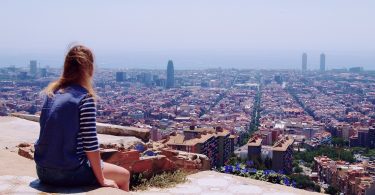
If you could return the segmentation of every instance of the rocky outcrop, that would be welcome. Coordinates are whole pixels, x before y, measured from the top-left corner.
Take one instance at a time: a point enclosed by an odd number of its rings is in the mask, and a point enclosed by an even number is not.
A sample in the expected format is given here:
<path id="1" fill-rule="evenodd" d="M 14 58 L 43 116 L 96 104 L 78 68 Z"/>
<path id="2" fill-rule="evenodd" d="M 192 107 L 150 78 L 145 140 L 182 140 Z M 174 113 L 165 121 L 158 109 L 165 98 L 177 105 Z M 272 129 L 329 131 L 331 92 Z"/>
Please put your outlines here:
<path id="1" fill-rule="evenodd" d="M 190 172 L 193 171 L 197 171 L 210 170 L 211 166 L 210 165 L 210 161 L 208 157 L 202 154 L 191 153 L 169 149 L 162 149 L 161 154 L 166 156 L 180 169 L 185 170 Z"/>
<path id="2" fill-rule="evenodd" d="M 155 152 L 159 154 L 152 156 L 141 156 L 141 154 L 138 150 L 121 151 L 114 149 L 105 149 L 101 151 L 102 159 L 106 162 L 118 165 L 125 168 L 131 172 L 132 174 L 136 174 L 140 173 L 147 177 L 156 174 L 163 172 L 170 171 L 174 171 L 178 169 L 183 170 L 189 172 L 195 172 L 210 169 L 210 161 L 205 155 L 188 153 L 169 149 L 165 149 L 161 151 Z"/>
<path id="3" fill-rule="evenodd" d="M 155 174 L 167 171 L 173 171 L 177 168 L 172 161 L 162 155 L 143 157 L 141 157 L 139 152 L 135 150 L 125 151 L 120 151 L 114 150 L 109 149 L 101 151 L 102 159 L 106 162 L 120 166 L 125 168 L 131 172 L 132 174 L 136 174 L 140 173 L 147 177 L 147 176 L 151 176 Z"/>
<path id="4" fill-rule="evenodd" d="M 210 169 L 210 160 L 206 155 L 191 153 L 164 148 L 157 150 L 153 148 L 147 148 L 147 144 L 136 143 L 136 145 L 132 145 L 127 148 L 123 146 L 115 144 L 101 144 L 101 157 L 104 162 L 112 163 L 125 168 L 133 174 L 141 174 L 147 177 L 163 172 L 174 171 L 178 169 L 188 172 L 196 172 Z M 27 143 L 22 143 L 17 146 L 19 155 L 29 159 L 34 159 L 34 145 Z M 144 151 L 139 151 L 141 147 Z"/>
<path id="5" fill-rule="evenodd" d="M 133 136 L 138 138 L 145 142 L 147 142 L 150 138 L 150 130 L 145 128 L 141 128 L 128 126 L 123 126 L 108 124 L 101 123 L 97 123 L 97 132 L 101 134 L 115 135 L 118 136 Z M 30 121 L 39 122 L 39 116 L 35 115 L 24 114 L 16 113 L 12 113 L 11 116 L 12 116 L 28 120 Z"/>

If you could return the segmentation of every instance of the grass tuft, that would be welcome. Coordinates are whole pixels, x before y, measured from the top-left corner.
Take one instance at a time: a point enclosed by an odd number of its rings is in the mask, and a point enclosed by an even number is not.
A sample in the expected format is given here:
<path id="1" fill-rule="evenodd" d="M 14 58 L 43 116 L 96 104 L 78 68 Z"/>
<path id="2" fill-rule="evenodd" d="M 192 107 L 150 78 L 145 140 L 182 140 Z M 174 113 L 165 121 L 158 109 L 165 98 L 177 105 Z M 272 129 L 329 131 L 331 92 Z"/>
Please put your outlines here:
<path id="1" fill-rule="evenodd" d="M 133 175 L 133 179 L 132 184 L 133 182 L 132 189 L 134 191 L 144 191 L 150 188 L 168 188 L 176 186 L 177 184 L 184 183 L 188 181 L 187 176 L 188 175 L 185 171 L 178 170 L 174 172 L 166 172 L 159 174 L 155 175 L 149 179 L 145 178 L 141 174 L 134 176 Z"/>

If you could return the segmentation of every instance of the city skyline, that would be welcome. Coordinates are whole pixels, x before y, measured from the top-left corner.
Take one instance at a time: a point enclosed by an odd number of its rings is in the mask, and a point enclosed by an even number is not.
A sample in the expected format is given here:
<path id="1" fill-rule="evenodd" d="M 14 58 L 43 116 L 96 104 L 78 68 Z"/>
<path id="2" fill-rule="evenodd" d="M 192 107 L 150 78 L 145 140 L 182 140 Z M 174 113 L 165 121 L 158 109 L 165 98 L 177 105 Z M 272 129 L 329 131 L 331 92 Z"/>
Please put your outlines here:
<path id="1" fill-rule="evenodd" d="M 34 1 L 30 2 L 12 1 L 1 1 L 0 6 L 0 20 L 3 25 L 0 40 L 0 66 L 25 65 L 32 59 L 36 59 L 43 66 L 60 67 L 69 44 L 76 41 L 85 44 L 94 51 L 99 67 L 127 67 L 162 68 L 168 59 L 173 59 L 180 69 L 213 68 L 218 67 L 227 68 L 274 69 L 289 68 L 296 69 L 300 68 L 300 53 L 305 52 L 312 56 L 318 56 L 323 52 L 328 56 L 327 69 L 360 66 L 367 70 L 375 68 L 375 40 L 373 36 L 375 29 L 371 19 L 375 17 L 371 8 L 375 5 L 373 1 L 363 1 L 354 3 L 350 1 L 315 1 L 299 2 L 291 0 L 280 2 L 272 0 L 266 1 L 238 1 L 234 2 L 216 1 L 183 1 L 177 2 L 165 0 L 151 2 L 141 1 L 134 2 L 112 1 L 112 3 L 97 1 L 89 1 L 90 10 L 86 9 L 88 1 L 72 2 L 54 2 Z M 309 59 L 309 69 L 319 69 L 319 59 Z M 79 17 L 71 13 L 80 13 Z M 7 19 L 12 14 L 12 20 Z"/>
<path id="2" fill-rule="evenodd" d="M 375 70 L 375 69 L 364 66 L 356 65 L 350 66 L 330 67 L 326 67 L 325 53 L 320 53 L 318 57 L 313 56 L 312 60 L 314 64 L 310 64 L 311 62 L 307 60 L 307 54 L 305 51 L 302 55 L 302 63 L 297 67 L 292 66 L 278 67 L 274 67 L 268 68 L 264 66 L 257 67 L 249 66 L 245 67 L 227 66 L 193 66 L 187 67 L 183 65 L 173 69 L 182 70 L 198 70 L 222 68 L 225 69 L 232 69 L 255 70 L 262 70 L 266 69 L 275 70 L 293 70 L 312 71 L 322 71 L 323 67 L 323 71 L 336 70 L 349 70 L 352 68 L 360 68 L 367 71 L 367 70 L 371 71 Z M 99 69 L 104 68 L 123 70 L 162 70 L 166 68 L 159 64 L 152 66 L 145 65 L 147 66 L 107 66 L 96 62 L 96 67 Z M 26 65 L 25 63 L 19 64 L 15 64 L 1 65 L 0 63 L 0 68 L 12 67 L 21 68 L 30 68 L 32 62 L 37 62 L 36 66 L 43 69 L 48 68 L 62 68 L 62 65 L 55 66 L 53 65 L 42 63 L 38 60 L 33 59 L 28 61 Z M 316 59 L 319 59 L 319 64 L 315 64 Z"/>

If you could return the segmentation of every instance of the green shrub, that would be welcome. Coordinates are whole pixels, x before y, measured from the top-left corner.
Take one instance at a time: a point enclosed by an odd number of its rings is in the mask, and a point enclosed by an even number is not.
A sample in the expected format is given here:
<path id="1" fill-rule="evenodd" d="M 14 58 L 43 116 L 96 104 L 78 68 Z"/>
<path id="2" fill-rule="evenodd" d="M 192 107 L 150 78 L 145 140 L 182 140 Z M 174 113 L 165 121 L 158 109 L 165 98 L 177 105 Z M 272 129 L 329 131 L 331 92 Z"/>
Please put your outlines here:
<path id="1" fill-rule="evenodd" d="M 187 182 L 187 173 L 183 171 L 178 170 L 174 172 L 166 172 L 159 174 L 154 175 L 154 176 L 149 179 L 145 178 L 142 174 L 137 174 L 133 175 L 131 182 L 131 189 L 135 191 L 142 191 L 147 190 L 147 189 L 152 187 L 159 188 L 168 188 L 173 187 L 178 184 Z"/>

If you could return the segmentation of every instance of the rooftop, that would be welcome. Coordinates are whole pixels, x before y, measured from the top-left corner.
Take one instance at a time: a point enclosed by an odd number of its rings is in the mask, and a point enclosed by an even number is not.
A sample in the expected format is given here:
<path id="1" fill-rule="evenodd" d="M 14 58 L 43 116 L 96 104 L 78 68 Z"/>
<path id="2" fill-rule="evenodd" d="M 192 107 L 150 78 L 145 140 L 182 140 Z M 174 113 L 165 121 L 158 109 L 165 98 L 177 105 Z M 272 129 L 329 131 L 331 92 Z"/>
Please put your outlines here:
<path id="1" fill-rule="evenodd" d="M 202 134 L 198 137 L 196 138 L 186 139 L 185 140 L 186 136 L 182 134 L 177 134 L 174 136 L 170 136 L 169 141 L 165 144 L 170 145 L 182 145 L 191 146 L 199 143 L 203 143 L 209 139 L 214 136 L 214 134 L 208 133 L 204 134 Z"/>
<path id="2" fill-rule="evenodd" d="M 275 143 L 273 146 L 272 150 L 275 151 L 285 151 L 287 150 L 289 146 L 293 144 L 294 140 L 293 138 L 285 137 Z"/>
<path id="3" fill-rule="evenodd" d="M 263 139 L 259 136 L 254 136 L 250 138 L 247 144 L 249 145 L 247 146 L 261 146 L 262 140 Z"/>

